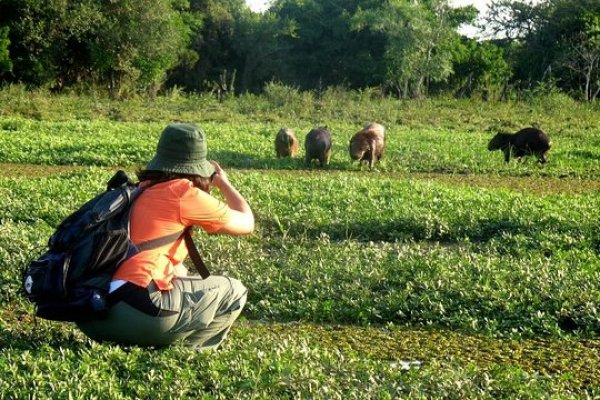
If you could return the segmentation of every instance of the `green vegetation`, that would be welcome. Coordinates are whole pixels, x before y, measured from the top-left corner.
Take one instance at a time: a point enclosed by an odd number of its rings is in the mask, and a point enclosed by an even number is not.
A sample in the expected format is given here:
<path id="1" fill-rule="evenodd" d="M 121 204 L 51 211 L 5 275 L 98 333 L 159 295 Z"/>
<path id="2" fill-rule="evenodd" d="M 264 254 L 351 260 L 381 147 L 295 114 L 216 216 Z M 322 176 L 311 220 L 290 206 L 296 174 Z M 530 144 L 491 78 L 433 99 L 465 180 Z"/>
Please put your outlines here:
<path id="1" fill-rule="evenodd" d="M 451 96 L 490 100 L 518 98 L 536 89 L 545 93 L 560 92 L 582 101 L 594 102 L 600 93 L 600 3 L 596 0 L 493 0 L 487 13 L 479 18 L 475 6 L 455 7 L 451 0 L 408 0 L 386 1 L 362 0 L 327 1 L 323 0 L 272 0 L 266 13 L 252 13 L 243 0 L 148 0 L 108 2 L 97 0 L 48 1 L 30 0 L 1 0 L 0 5 L 0 83 L 18 83 L 65 92 L 110 94 L 114 98 L 129 98 L 141 93 L 153 96 L 162 91 L 177 88 L 190 92 L 210 92 L 221 100 L 235 94 L 260 93 L 272 82 L 319 93 L 336 86 L 365 90 L 372 88 L 382 95 L 400 98 L 424 98 L 442 93 Z M 467 38 L 459 33 L 461 25 L 478 23 L 490 34 L 481 39 Z"/>
<path id="2" fill-rule="evenodd" d="M 556 95 L 530 103 L 475 104 L 460 100 L 393 101 L 388 99 L 374 100 L 367 93 L 330 90 L 320 98 L 304 93 L 280 94 L 291 89 L 274 84 L 267 95 L 223 100 L 176 94 L 150 101 L 137 97 L 121 103 L 100 98 L 49 95 L 12 86 L 0 92 L 0 317 L 0 398 L 360 398 L 593 398 L 600 395 L 600 227 L 596 218 L 600 203 L 600 110 Z M 210 156 L 220 161 L 251 203 L 257 218 L 257 232 L 247 239 L 198 234 L 198 241 L 211 271 L 240 278 L 249 287 L 249 303 L 222 349 L 215 353 L 196 353 L 179 346 L 158 350 L 92 343 L 72 325 L 32 319 L 31 306 L 19 295 L 20 267 L 43 248 L 54 227 L 78 205 L 100 190 L 117 167 L 132 172 L 152 155 L 161 129 L 170 120 L 196 121 L 208 134 Z M 505 164 L 500 154 L 488 152 L 485 145 L 495 129 L 515 130 L 535 122 L 549 133 L 554 143 L 547 166 L 530 161 Z M 333 133 L 334 153 L 331 169 L 307 168 L 300 159 L 275 159 L 273 140 L 280 126 L 292 127 L 301 141 L 315 124 L 327 124 Z M 375 119 L 387 126 L 386 157 L 372 173 L 349 162 L 347 141 L 365 122 Z"/>
<path id="3" fill-rule="evenodd" d="M 491 1 L 488 13 L 479 20 L 498 39 L 477 41 L 458 34 L 460 24 L 475 22 L 475 7 L 452 8 L 449 0 L 397 1 L 349 0 L 273 0 L 268 13 L 252 13 L 243 0 L 62 1 L 0 0 L 0 399 L 53 398 L 217 398 L 414 399 L 451 398 L 591 399 L 600 397 L 600 228 L 597 217 L 600 201 L 600 2 L 594 0 Z M 20 269 L 42 250 L 57 223 L 102 188 L 116 168 L 132 173 L 153 155 L 160 130 L 170 121 L 196 122 L 208 133 L 210 156 L 219 161 L 249 200 L 257 216 L 257 233 L 244 239 L 197 234 L 212 272 L 239 277 L 249 288 L 249 303 L 226 344 L 216 353 L 196 353 L 179 346 L 158 350 L 92 343 L 71 325 L 32 320 L 31 306 L 20 295 Z M 293 129 L 301 142 L 311 128 L 326 124 L 333 135 L 333 157 L 329 169 L 310 169 L 299 159 L 276 159 L 273 138 L 281 126 Z M 501 154 L 486 151 L 488 140 L 498 131 L 515 131 L 534 124 L 548 133 L 554 143 L 547 166 L 531 161 L 505 163 Z M 349 137 L 371 120 L 386 125 L 387 153 L 373 172 L 351 163 L 347 154 Z"/>
<path id="4" fill-rule="evenodd" d="M 44 92 L 27 93 L 18 85 L 0 91 L 0 137 L 9 139 L 0 151 L 2 161 L 25 163 L 121 166 L 139 165 L 151 156 L 165 120 L 202 121 L 202 125 L 211 135 L 211 149 L 213 156 L 229 167 L 260 169 L 302 168 L 301 160 L 272 160 L 272 131 L 284 126 L 292 128 L 301 140 L 312 126 L 327 124 L 334 136 L 334 153 L 332 157 L 332 169 L 344 171 L 358 169 L 351 166 L 346 153 L 348 140 L 363 124 L 374 118 L 388 127 L 388 148 L 385 159 L 377 168 L 387 172 L 429 172 L 471 174 L 536 175 L 590 179 L 600 177 L 600 139 L 588 133 L 597 129 L 598 107 L 576 103 L 563 95 L 550 96 L 528 105 L 520 103 L 472 103 L 466 100 L 446 100 L 398 101 L 391 99 L 375 100 L 365 93 L 331 89 L 319 99 L 307 93 L 290 92 L 289 88 L 272 84 L 265 98 L 249 95 L 221 102 L 205 96 L 184 96 L 176 93 L 152 102 L 140 98 L 121 102 L 71 96 L 50 98 Z M 486 150 L 487 142 L 499 130 L 515 131 L 535 123 L 549 133 L 554 143 L 549 165 L 541 169 L 531 160 L 524 162 L 525 166 L 504 163 L 501 153 L 491 153 Z M 123 138 L 118 142 L 113 140 L 116 133 Z"/>

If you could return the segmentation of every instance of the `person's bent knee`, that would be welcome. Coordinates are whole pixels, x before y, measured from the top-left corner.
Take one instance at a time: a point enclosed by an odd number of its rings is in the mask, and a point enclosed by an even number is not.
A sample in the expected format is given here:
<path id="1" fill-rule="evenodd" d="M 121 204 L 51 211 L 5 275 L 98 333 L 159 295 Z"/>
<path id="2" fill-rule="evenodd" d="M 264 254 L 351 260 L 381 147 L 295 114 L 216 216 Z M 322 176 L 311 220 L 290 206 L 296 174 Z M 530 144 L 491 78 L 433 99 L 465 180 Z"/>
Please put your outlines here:
<path id="1" fill-rule="evenodd" d="M 240 280 L 233 278 L 228 278 L 230 282 L 232 290 L 235 293 L 244 294 L 247 292 L 247 288 L 245 286 Z"/>
<path id="2" fill-rule="evenodd" d="M 233 309 L 242 309 L 246 303 L 247 297 L 247 288 L 238 280 L 234 278 L 229 278 L 231 287 L 231 295 L 232 303 L 238 305 Z"/>

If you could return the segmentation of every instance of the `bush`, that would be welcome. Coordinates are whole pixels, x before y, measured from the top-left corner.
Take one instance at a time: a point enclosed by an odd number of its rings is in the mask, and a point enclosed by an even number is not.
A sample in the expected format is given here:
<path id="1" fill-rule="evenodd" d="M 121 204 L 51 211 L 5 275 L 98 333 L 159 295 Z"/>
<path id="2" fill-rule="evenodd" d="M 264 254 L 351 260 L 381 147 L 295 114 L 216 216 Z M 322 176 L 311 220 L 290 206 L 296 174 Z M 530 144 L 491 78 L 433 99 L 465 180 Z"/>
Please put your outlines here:
<path id="1" fill-rule="evenodd" d="M 264 94 L 269 103 L 275 108 L 284 108 L 302 115 L 307 115 L 312 111 L 314 103 L 313 94 L 311 91 L 301 91 L 297 88 L 274 82 L 270 82 L 265 85 Z"/>

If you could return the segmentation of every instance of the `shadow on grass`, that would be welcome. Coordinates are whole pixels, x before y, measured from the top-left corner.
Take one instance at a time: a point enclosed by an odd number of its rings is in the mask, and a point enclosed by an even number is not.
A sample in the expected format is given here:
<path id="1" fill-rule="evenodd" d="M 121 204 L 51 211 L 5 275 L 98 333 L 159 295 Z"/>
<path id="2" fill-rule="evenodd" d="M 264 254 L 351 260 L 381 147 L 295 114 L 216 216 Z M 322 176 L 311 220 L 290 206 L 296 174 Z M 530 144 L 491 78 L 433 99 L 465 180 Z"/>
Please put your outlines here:
<path id="1" fill-rule="evenodd" d="M 0 333 L 0 348 L 7 348 L 18 349 L 22 351 L 28 351 L 35 352 L 39 351 L 42 346 L 60 347 L 69 347 L 75 344 L 82 345 L 86 345 L 80 338 L 78 338 L 71 332 L 62 331 L 58 334 L 48 326 L 40 326 L 32 325 L 23 330 L 2 330 Z"/>
<path id="2" fill-rule="evenodd" d="M 94 342 L 83 335 L 75 325 L 64 323 L 62 327 L 53 324 L 61 324 L 57 322 L 50 325 L 48 322 L 44 322 L 39 325 L 27 326 L 25 330 L 21 331 L 13 330 L 0 332 L 0 348 L 7 348 L 34 353 L 47 354 L 47 347 L 58 349 L 59 348 L 90 348 Z M 132 351 L 137 348 L 158 351 L 163 350 L 168 348 L 168 346 L 158 347 L 150 347 L 131 345 L 118 344 L 110 342 L 102 342 L 98 344 L 111 345 L 116 345 L 126 351 Z"/>
<path id="3" fill-rule="evenodd" d="M 354 221 L 330 223 L 326 221 L 316 224 L 309 222 L 292 224 L 284 228 L 287 236 L 319 239 L 324 233 L 332 240 L 381 241 L 385 242 L 406 241 L 424 241 L 451 242 L 467 239 L 473 242 L 484 242 L 507 235 L 514 235 L 518 234 L 533 235 L 531 228 L 508 218 L 504 218 L 482 221 L 477 224 L 466 227 L 449 227 L 444 224 L 428 220 L 420 220 L 416 218 L 405 217 L 392 220 L 379 221 L 375 220 Z M 270 218 L 261 221 L 261 225 L 266 235 L 277 236 L 282 234 L 281 222 Z"/>
<path id="4" fill-rule="evenodd" d="M 600 154 L 587 150 L 572 150 L 574 151 L 569 151 L 569 154 L 571 154 L 577 157 L 586 159 L 591 160 L 600 160 Z"/>
<path id="5" fill-rule="evenodd" d="M 322 167 L 314 160 L 309 166 L 305 162 L 304 156 L 300 155 L 293 157 L 277 158 L 273 151 L 273 156 L 260 157 L 249 153 L 216 150 L 209 153 L 209 158 L 217 161 L 224 168 L 254 169 L 265 170 L 303 170 L 308 171 L 312 170 L 325 171 L 331 170 L 340 171 L 350 170 L 349 163 L 336 160 L 332 160 L 329 166 Z"/>

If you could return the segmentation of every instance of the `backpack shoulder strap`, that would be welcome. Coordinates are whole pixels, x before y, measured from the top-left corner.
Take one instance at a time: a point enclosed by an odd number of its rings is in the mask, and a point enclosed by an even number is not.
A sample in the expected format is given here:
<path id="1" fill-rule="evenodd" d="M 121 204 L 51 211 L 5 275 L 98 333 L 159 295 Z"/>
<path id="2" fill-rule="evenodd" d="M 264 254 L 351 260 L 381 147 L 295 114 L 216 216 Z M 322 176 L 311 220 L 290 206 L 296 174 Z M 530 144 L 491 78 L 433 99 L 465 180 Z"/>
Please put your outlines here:
<path id="1" fill-rule="evenodd" d="M 136 245 L 135 245 L 139 252 L 143 251 L 155 249 L 173 242 L 180 238 L 185 231 L 178 231 L 178 232 L 142 242 Z"/>
<path id="2" fill-rule="evenodd" d="M 180 230 L 182 231 L 175 232 L 171 234 L 145 241 L 135 245 L 135 246 L 139 252 L 155 249 L 176 241 L 178 239 L 181 237 L 185 230 Z M 139 183 L 131 187 L 130 192 L 130 200 L 131 204 L 128 217 L 129 219 L 132 210 L 134 201 L 147 189 L 160 182 L 153 182 L 143 187 L 139 187 Z"/>
<path id="3" fill-rule="evenodd" d="M 203 260 L 195 244 L 191 235 L 191 229 L 187 228 L 185 230 L 161 237 L 146 241 L 136 245 L 138 251 L 142 251 L 154 249 L 173 242 L 183 235 L 190 258 L 202 278 L 205 279 L 211 275 Z"/>

